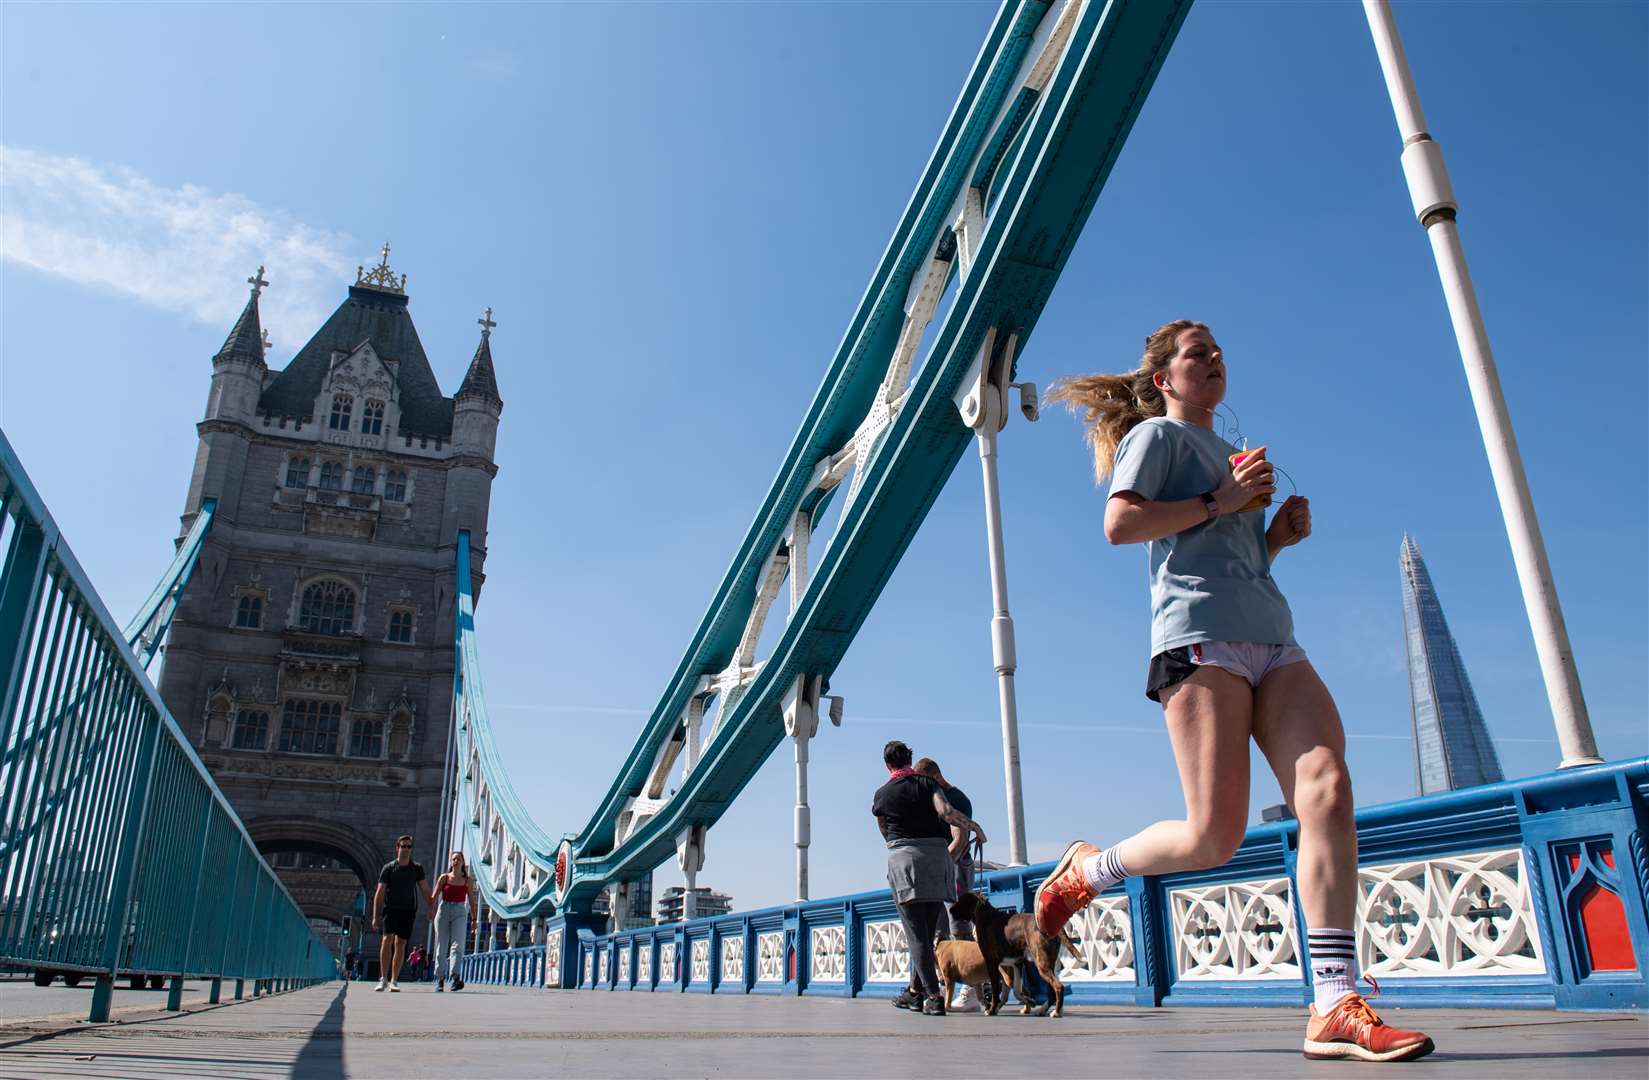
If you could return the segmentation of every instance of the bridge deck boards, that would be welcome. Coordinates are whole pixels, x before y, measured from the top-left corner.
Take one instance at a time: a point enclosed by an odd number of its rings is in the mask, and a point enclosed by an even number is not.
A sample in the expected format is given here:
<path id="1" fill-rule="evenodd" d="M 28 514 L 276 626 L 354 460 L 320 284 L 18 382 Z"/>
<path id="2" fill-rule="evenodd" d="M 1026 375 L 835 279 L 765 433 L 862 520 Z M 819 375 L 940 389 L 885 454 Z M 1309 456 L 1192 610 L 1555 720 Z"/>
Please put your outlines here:
<path id="1" fill-rule="evenodd" d="M 24 995 L 54 993 L 19 984 L 0 985 L 0 1076 L 57 1076 L 416 1077 L 668 1076 L 771 1077 L 1018 1075 L 1198 1077 L 1364 1075 L 1374 1066 L 1306 1062 L 1297 1054 L 1302 1020 L 1292 1009 L 1073 1007 L 1063 1020 L 1015 1015 L 916 1017 L 892 1009 L 886 1001 L 538 991 L 477 986 L 439 997 L 425 984 L 396 995 L 372 993 L 371 984 L 327 985 L 272 998 L 170 1015 L 142 1008 L 141 995 L 128 995 L 119 1024 L 95 1029 L 65 1021 L 17 1021 L 40 1005 Z M 1404 1077 L 1637 1077 L 1649 1069 L 1649 1016 L 1448 1009 L 1394 1012 L 1393 1019 L 1431 1031 L 1441 1047 L 1431 1058 L 1403 1068 Z"/>

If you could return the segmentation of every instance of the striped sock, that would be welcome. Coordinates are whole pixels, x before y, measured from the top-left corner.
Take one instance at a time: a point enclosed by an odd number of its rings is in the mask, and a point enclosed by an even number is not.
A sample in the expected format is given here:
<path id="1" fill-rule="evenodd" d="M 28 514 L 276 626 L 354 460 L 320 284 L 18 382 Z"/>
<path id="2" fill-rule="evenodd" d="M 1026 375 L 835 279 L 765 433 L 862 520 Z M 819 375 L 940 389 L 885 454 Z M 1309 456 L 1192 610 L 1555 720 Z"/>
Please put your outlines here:
<path id="1" fill-rule="evenodd" d="M 1113 886 L 1128 876 L 1128 872 L 1121 863 L 1117 846 L 1105 850 L 1099 855 L 1090 857 L 1084 865 L 1083 869 L 1087 882 L 1096 895 Z"/>
<path id="2" fill-rule="evenodd" d="M 1355 992 L 1358 973 L 1353 931 L 1340 929 L 1309 929 L 1308 934 L 1308 946 L 1313 980 L 1315 1008 L 1320 1015 L 1325 1015 L 1345 997 Z"/>

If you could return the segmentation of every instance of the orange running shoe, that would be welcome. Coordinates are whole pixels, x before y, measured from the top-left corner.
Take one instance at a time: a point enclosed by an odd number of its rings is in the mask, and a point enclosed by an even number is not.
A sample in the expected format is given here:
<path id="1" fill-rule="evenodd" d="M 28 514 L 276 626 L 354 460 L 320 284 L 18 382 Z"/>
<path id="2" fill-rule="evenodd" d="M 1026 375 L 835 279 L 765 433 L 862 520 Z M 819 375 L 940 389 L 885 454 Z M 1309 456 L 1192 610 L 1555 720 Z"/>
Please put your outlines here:
<path id="1" fill-rule="evenodd" d="M 1087 880 L 1084 868 L 1087 859 L 1102 853 L 1100 848 L 1082 841 L 1076 841 L 1069 845 L 1048 877 L 1037 889 L 1034 906 L 1036 923 L 1041 932 L 1051 937 L 1056 936 L 1069 920 L 1092 901 L 1096 895 Z"/>
<path id="2" fill-rule="evenodd" d="M 1362 996 L 1354 992 L 1343 999 L 1325 1015 L 1320 1015 L 1312 1005 L 1302 1052 L 1307 1059 L 1329 1059 L 1346 1058 L 1374 1062 L 1406 1061 L 1420 1058 L 1434 1051 L 1433 1039 L 1420 1032 L 1398 1029 L 1385 1024 Z"/>

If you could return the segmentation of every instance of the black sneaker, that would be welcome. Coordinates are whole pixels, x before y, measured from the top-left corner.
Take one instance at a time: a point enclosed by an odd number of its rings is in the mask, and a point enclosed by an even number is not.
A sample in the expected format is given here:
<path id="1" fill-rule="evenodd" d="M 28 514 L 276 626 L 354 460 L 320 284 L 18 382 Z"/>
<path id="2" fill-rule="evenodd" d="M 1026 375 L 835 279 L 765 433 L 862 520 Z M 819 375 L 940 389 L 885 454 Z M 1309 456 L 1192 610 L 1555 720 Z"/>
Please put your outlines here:
<path id="1" fill-rule="evenodd" d="M 901 1009 L 913 1009 L 920 1011 L 923 1000 L 923 995 L 908 988 L 892 1000 L 894 1007 Z"/>
<path id="2" fill-rule="evenodd" d="M 443 977 L 442 979 L 437 979 L 435 988 L 436 992 L 443 992 L 445 988 L 445 981 Z"/>
<path id="3" fill-rule="evenodd" d="M 921 1010 L 924 1015 L 935 1016 L 942 1016 L 946 1015 L 946 1009 L 944 1001 L 940 998 L 928 997 L 923 1004 Z"/>
<path id="4" fill-rule="evenodd" d="M 452 980 L 451 989 L 454 991 L 459 991 L 463 989 L 465 984 L 461 978 L 455 975 Z"/>

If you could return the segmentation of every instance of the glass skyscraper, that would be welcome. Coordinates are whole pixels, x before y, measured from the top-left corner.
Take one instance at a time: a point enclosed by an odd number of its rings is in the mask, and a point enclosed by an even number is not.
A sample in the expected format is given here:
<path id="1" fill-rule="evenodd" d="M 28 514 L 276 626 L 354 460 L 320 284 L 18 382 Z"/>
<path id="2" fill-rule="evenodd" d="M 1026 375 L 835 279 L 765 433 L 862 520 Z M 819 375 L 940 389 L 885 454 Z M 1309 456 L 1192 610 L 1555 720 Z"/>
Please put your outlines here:
<path id="1" fill-rule="evenodd" d="M 1404 621 L 1414 745 L 1417 793 L 1423 795 L 1500 781 L 1504 776 L 1478 703 L 1417 542 L 1405 534 L 1401 549 Z"/>

